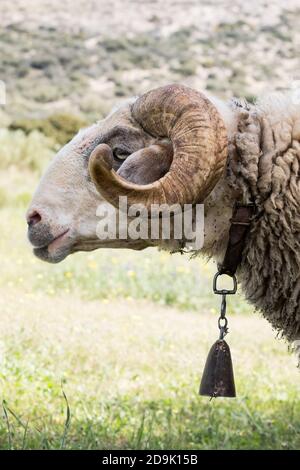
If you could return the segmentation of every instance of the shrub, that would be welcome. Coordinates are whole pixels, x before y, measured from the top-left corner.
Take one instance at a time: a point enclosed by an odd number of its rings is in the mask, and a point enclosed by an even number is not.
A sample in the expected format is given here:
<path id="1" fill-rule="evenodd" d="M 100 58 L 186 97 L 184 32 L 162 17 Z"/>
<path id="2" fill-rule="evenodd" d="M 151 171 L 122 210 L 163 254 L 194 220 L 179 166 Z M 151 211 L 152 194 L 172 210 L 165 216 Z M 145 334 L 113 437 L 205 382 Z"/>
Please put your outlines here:
<path id="1" fill-rule="evenodd" d="M 54 154 L 54 150 L 55 145 L 52 139 L 47 137 L 38 131 L 32 131 L 27 134 L 20 129 L 15 131 L 4 129 L 0 129 L 0 168 L 3 169 L 13 165 L 21 169 L 26 168 L 36 171 L 42 171 L 46 164 Z"/>
<path id="2" fill-rule="evenodd" d="M 77 116 L 75 116 L 65 113 L 56 113 L 44 119 L 22 119 L 12 122 L 9 128 L 12 130 L 16 130 L 21 129 L 26 135 L 33 131 L 37 130 L 53 140 L 56 143 L 63 145 L 69 141 L 81 128 L 87 126 L 87 121 Z"/>

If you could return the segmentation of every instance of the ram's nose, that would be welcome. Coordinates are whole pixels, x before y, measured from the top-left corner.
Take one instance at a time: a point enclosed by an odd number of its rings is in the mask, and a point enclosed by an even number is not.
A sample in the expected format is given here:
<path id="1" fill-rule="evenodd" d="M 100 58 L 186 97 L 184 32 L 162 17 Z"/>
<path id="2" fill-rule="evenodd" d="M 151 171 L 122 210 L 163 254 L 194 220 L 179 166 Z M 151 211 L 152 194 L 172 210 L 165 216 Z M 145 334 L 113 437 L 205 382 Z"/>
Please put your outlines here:
<path id="1" fill-rule="evenodd" d="M 29 227 L 31 227 L 42 221 L 42 217 L 40 213 L 38 211 L 34 210 L 27 214 L 27 223 Z"/>
<path id="2" fill-rule="evenodd" d="M 46 246 L 53 239 L 52 228 L 49 222 L 48 218 L 43 216 L 42 212 L 36 209 L 30 209 L 27 213 L 26 217 L 28 226 L 28 237 L 31 244 L 35 247 L 39 247 Z"/>

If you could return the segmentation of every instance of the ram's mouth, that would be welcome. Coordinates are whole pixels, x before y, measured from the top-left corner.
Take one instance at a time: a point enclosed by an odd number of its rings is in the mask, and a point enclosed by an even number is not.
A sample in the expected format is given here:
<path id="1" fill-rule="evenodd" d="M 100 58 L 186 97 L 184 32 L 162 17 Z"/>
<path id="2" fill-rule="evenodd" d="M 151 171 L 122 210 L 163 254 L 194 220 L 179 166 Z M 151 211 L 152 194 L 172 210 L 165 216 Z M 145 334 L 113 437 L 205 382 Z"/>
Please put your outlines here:
<path id="1" fill-rule="evenodd" d="M 70 253 L 72 242 L 71 244 L 71 239 L 69 235 L 70 229 L 67 229 L 59 235 L 51 240 L 51 242 L 44 246 L 33 249 L 35 255 L 42 260 L 54 263 L 60 262 L 63 259 Z"/>
<path id="2" fill-rule="evenodd" d="M 47 246 L 47 248 L 49 252 L 54 251 L 60 247 L 64 242 L 64 240 L 68 237 L 66 237 L 70 230 L 69 228 L 62 233 L 53 239 Z"/>

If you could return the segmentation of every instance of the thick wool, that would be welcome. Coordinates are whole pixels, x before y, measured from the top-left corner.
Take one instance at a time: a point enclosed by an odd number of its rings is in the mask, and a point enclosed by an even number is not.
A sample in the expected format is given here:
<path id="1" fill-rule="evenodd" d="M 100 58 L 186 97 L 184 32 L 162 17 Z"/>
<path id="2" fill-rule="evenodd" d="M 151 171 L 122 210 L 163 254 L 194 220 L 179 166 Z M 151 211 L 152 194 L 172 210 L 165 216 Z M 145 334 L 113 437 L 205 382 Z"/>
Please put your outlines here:
<path id="1" fill-rule="evenodd" d="M 244 202 L 254 201 L 257 207 L 257 214 L 254 218 L 244 251 L 243 258 L 238 274 L 246 298 L 258 308 L 277 331 L 290 341 L 300 338 L 300 131 L 300 113 L 286 97 L 279 96 L 252 107 L 248 110 L 241 109 L 238 113 L 238 131 L 234 136 L 230 145 L 230 155 L 228 167 L 228 182 L 239 193 Z"/>

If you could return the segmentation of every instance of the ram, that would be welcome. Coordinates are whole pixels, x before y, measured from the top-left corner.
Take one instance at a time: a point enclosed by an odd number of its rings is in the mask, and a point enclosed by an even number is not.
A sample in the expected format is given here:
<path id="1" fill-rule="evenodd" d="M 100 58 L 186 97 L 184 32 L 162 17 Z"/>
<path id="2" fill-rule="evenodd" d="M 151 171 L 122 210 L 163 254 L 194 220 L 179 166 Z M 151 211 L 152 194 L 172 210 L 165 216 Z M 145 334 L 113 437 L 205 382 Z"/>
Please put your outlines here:
<path id="1" fill-rule="evenodd" d="M 128 204 L 141 203 L 148 208 L 155 203 L 184 204 L 204 203 L 205 216 L 204 245 L 200 252 L 221 261 L 226 249 L 232 209 L 236 201 L 256 204 L 256 214 L 252 221 L 237 274 L 246 297 L 289 342 L 300 337 L 300 105 L 288 94 L 276 94 L 268 96 L 252 105 L 234 100 L 226 103 L 181 85 L 170 85 L 153 90 L 138 98 L 130 100 L 111 113 L 107 118 L 81 131 L 55 157 L 41 180 L 27 214 L 29 239 L 37 256 L 45 261 L 58 262 L 71 253 L 106 247 L 141 249 L 151 246 L 158 246 L 170 251 L 181 250 L 187 240 L 99 239 L 96 234 L 98 206 L 118 206 L 119 196 L 127 196 Z"/>

